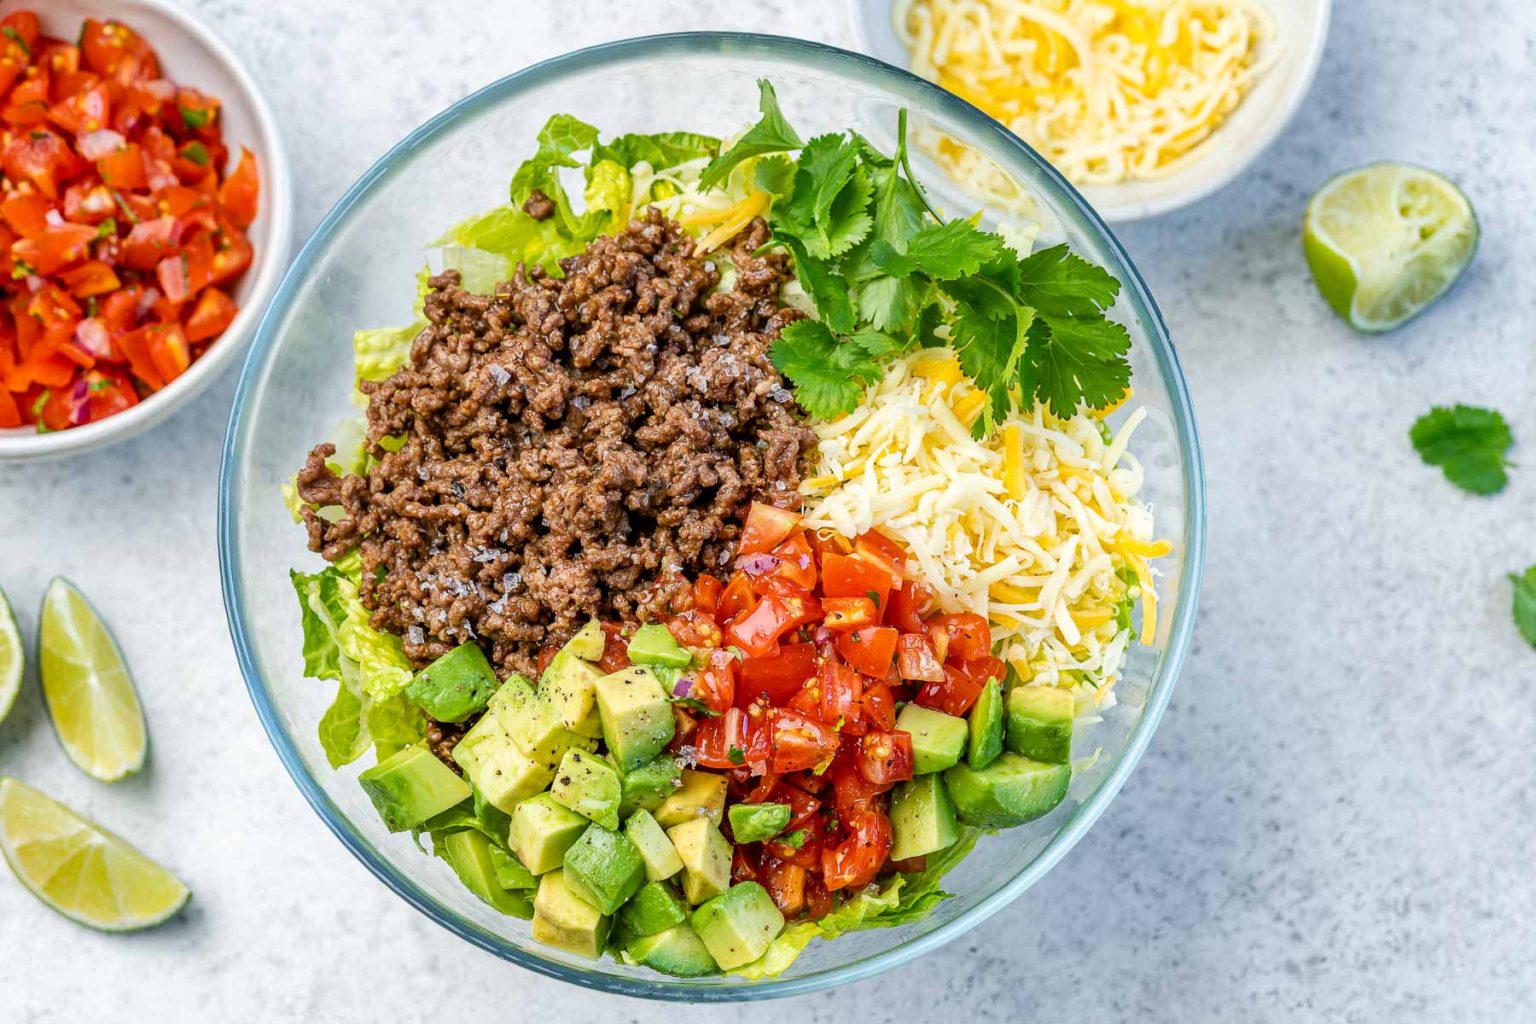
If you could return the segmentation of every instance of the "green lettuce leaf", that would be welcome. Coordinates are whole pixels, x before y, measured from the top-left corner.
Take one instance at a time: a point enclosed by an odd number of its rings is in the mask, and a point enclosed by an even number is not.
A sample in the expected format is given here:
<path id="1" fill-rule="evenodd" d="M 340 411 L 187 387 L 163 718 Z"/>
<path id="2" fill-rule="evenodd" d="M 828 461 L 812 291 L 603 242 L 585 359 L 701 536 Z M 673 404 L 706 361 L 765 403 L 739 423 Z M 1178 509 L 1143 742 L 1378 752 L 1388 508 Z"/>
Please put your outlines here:
<path id="1" fill-rule="evenodd" d="M 611 161 L 625 168 L 632 168 L 642 161 L 650 165 L 653 171 L 663 171 L 693 160 L 715 156 L 719 151 L 720 139 L 710 136 L 687 132 L 668 132 L 655 134 L 625 134 L 605 143 L 599 143 L 594 147 L 592 157 L 594 167 L 603 161 Z"/>
<path id="2" fill-rule="evenodd" d="M 415 338 L 426 325 L 425 321 L 418 321 L 406 327 L 365 329 L 355 332 L 353 337 L 354 359 L 357 380 L 382 380 L 390 376 L 408 360 L 412 343 Z"/>

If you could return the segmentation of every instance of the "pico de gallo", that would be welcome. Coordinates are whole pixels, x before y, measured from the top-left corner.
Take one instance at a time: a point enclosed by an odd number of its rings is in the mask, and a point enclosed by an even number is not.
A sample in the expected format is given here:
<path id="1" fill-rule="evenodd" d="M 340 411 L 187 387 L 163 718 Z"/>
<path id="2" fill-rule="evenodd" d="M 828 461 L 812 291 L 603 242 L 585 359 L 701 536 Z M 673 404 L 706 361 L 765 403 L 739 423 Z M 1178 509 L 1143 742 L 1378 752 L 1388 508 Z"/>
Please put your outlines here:
<path id="1" fill-rule="evenodd" d="M 228 328 L 239 310 L 231 292 L 253 261 L 247 230 L 257 215 L 260 187 L 256 157 L 246 148 L 232 155 L 224 141 L 219 99 L 166 78 L 154 49 L 133 29 L 117 21 L 86 20 L 75 43 L 44 35 L 36 13 L 16 10 L 0 19 L 0 393 L 0 428 L 32 427 L 52 432 L 96 421 L 128 409 L 176 379 Z"/>

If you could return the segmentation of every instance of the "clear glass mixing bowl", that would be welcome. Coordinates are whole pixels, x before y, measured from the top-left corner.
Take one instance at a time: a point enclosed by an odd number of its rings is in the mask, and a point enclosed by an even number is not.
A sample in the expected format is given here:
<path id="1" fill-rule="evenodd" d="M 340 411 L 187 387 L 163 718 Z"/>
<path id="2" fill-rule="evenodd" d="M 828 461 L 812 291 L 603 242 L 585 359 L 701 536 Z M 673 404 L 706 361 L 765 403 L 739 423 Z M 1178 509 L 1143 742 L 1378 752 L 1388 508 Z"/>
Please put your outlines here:
<path id="1" fill-rule="evenodd" d="M 903 71 L 850 52 L 792 39 L 736 34 L 682 34 L 631 40 L 589 49 L 528 68 L 471 95 L 414 131 L 356 183 L 307 241 L 260 326 L 235 399 L 222 466 L 219 523 L 224 598 L 238 658 L 257 711 L 286 769 L 333 832 L 378 878 L 415 907 L 468 941 L 537 972 L 600 990 L 663 999 L 718 1001 L 798 994 L 864 978 L 922 955 L 982 922 L 1034 884 L 1080 839 L 1114 796 L 1146 747 L 1169 698 L 1190 641 L 1204 548 L 1203 479 L 1198 441 L 1184 378 L 1155 303 L 1119 244 L 1077 193 L 1021 141 L 967 103 Z M 953 897 L 919 923 L 814 943 L 784 977 L 753 985 L 732 978 L 676 979 L 609 961 L 591 962 L 531 941 L 526 923 L 498 915 L 464 888 L 442 861 L 423 855 L 406 836 L 388 834 L 354 779 L 358 767 L 332 772 L 316 739 L 316 723 L 333 696 L 332 687 L 303 677 L 298 608 L 287 570 L 320 564 L 284 508 L 279 486 L 300 466 L 308 449 L 352 411 L 352 332 L 359 327 L 408 323 L 424 246 L 458 219 L 505 201 L 511 172 L 531 151 L 537 129 L 552 112 L 569 112 L 612 133 L 683 129 L 727 135 L 754 119 L 759 77 L 772 79 L 789 118 L 805 136 L 853 128 L 890 147 L 898 108 L 910 109 L 914 130 L 939 129 L 977 148 L 1034 193 L 1045 217 L 1045 240 L 1064 239 L 1125 285 L 1113 314 L 1130 328 L 1136 402 L 1150 411 L 1132 449 L 1146 468 L 1145 495 L 1174 551 L 1159 562 L 1162 618 L 1154 646 L 1135 649 L 1117 692 L 1120 702 L 1092 732 L 1103 755 L 1074 779 L 1067 802 L 1040 821 L 987 838 L 945 881 Z M 972 211 L 976 201 L 949 193 L 942 173 L 919 158 L 916 171 L 949 210 Z"/>

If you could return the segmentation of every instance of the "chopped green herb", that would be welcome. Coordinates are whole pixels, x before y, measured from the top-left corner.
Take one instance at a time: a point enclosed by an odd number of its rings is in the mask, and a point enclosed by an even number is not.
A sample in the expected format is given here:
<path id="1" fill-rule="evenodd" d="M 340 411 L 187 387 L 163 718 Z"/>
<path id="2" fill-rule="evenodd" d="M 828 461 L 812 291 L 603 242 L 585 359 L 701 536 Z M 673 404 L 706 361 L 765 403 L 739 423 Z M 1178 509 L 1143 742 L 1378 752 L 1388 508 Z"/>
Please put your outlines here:
<path id="1" fill-rule="evenodd" d="M 112 381 L 106 378 L 99 378 L 88 383 L 88 391 L 91 393 L 98 393 L 112 386 Z"/>
<path id="2" fill-rule="evenodd" d="M 696 714 L 706 717 L 718 717 L 720 713 L 710 708 L 699 698 L 685 697 L 683 698 L 669 698 L 670 702 L 675 706 L 686 709 Z"/>
<path id="3" fill-rule="evenodd" d="M 207 126 L 212 120 L 215 112 L 213 109 L 196 109 L 178 104 L 179 111 L 184 124 L 189 129 L 200 129 Z"/>
<path id="4" fill-rule="evenodd" d="M 730 746 L 727 751 L 727 760 L 734 765 L 741 765 L 745 763 L 744 751 L 740 748 L 736 746 Z"/>
<path id="5" fill-rule="evenodd" d="M 51 396 L 51 389 L 46 389 L 39 394 L 31 408 L 31 412 L 36 422 L 36 429 L 38 433 L 46 433 L 51 431 L 42 420 L 43 410 Z"/>
<path id="6" fill-rule="evenodd" d="M 33 55 L 30 47 L 24 38 L 11 26 L 0 27 L 0 32 L 21 48 L 25 55 L 30 59 Z"/>
<path id="7" fill-rule="evenodd" d="M 802 144 L 800 138 L 782 115 L 773 86 L 767 79 L 759 79 L 758 84 L 760 96 L 759 106 L 762 116 L 759 122 L 742 135 L 731 148 L 714 159 L 705 169 L 700 178 L 700 186 L 705 189 L 713 188 L 724 183 L 737 165 L 749 158 L 798 149 Z"/>
<path id="8" fill-rule="evenodd" d="M 117 233 L 117 223 L 115 217 L 108 217 L 98 225 L 96 238 L 100 240 L 114 237 Z"/>
<path id="9" fill-rule="evenodd" d="M 209 151 L 201 142 L 194 140 L 184 145 L 180 150 L 180 154 L 183 158 L 200 167 L 206 167 L 210 159 Z"/>
<path id="10" fill-rule="evenodd" d="M 776 838 L 773 842 L 778 842 L 795 849 L 802 849 L 807 838 L 807 834 L 806 830 L 802 828 Z"/>
<path id="11" fill-rule="evenodd" d="M 111 194 L 116 204 L 122 211 L 130 223 L 136 224 L 140 223 L 140 219 L 127 204 L 125 199 L 118 190 L 112 189 Z"/>
<path id="12" fill-rule="evenodd" d="M 870 590 L 865 593 L 875 606 L 878 611 L 881 606 L 881 601 L 879 593 L 873 590 Z"/>
<path id="13" fill-rule="evenodd" d="M 1512 611 L 1513 619 L 1518 629 L 1527 642 L 1536 648 L 1536 565 L 1527 568 L 1523 574 L 1511 574 L 1509 578 L 1514 586 Z"/>
<path id="14" fill-rule="evenodd" d="M 88 318 L 93 318 L 97 316 L 98 312 L 98 301 L 96 296 L 89 296 L 86 302 L 86 314 Z"/>
<path id="15" fill-rule="evenodd" d="M 1436 407 L 1415 422 L 1410 431 L 1410 440 L 1425 464 L 1440 467 L 1448 480 L 1462 489 L 1478 495 L 1489 495 L 1501 491 L 1508 483 L 1506 454 L 1512 443 L 1512 435 L 1504 418 L 1496 411 L 1459 404 L 1453 407 Z"/>

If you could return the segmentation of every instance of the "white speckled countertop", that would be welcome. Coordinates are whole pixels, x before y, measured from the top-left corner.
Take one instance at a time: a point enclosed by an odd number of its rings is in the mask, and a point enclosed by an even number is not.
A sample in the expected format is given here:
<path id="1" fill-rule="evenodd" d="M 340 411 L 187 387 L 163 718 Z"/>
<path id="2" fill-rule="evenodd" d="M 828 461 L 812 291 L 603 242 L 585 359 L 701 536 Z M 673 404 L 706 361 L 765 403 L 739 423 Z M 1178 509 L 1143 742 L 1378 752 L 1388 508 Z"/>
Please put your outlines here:
<path id="1" fill-rule="evenodd" d="M 135 668 L 152 727 L 152 765 L 112 789 L 80 776 L 58 751 L 33 684 L 0 732 L 0 772 L 20 775 L 122 832 L 181 872 L 197 895 L 182 920 L 138 937 L 106 937 L 69 925 L 0 876 L 0 1018 L 15 1022 L 440 1021 L 459 1013 L 506 1021 L 842 1021 L 1517 1020 L 1536 1004 L 1536 811 L 1531 768 L 1536 741 L 1536 657 L 1510 626 L 1507 573 L 1536 561 L 1536 292 L 1529 285 L 1536 254 L 1536 8 L 1519 0 L 1340 0 L 1321 76 L 1295 123 L 1257 168 L 1198 208 L 1121 230 L 1173 330 L 1194 397 L 1208 458 L 1210 550 L 1195 649 L 1152 750 L 1097 827 L 1046 880 L 977 931 L 919 962 L 841 991 L 732 1011 L 688 1009 L 594 995 L 520 970 L 465 945 L 385 891 L 326 830 L 287 778 L 260 729 L 235 665 L 220 603 L 214 535 L 215 479 L 234 373 L 165 425 L 126 445 L 69 462 L 0 470 L 0 576 L 29 632 L 46 579 L 63 572 L 81 584 L 111 620 Z M 375 0 L 188 0 L 245 56 L 272 99 L 294 160 L 300 238 L 369 164 L 408 129 L 470 90 L 539 58 L 606 40 L 663 29 L 739 28 L 850 42 L 841 0 L 765 0 L 752 4 Z M 1461 181 L 1482 215 L 1483 248 L 1466 281 L 1432 313 L 1389 338 L 1355 337 L 1321 305 L 1304 267 L 1297 238 L 1305 198 L 1332 172 L 1384 156 L 1431 164 Z M 1465 497 L 1416 460 L 1405 433 L 1430 404 L 1456 400 L 1503 409 L 1521 441 L 1509 490 L 1493 500 Z"/>

